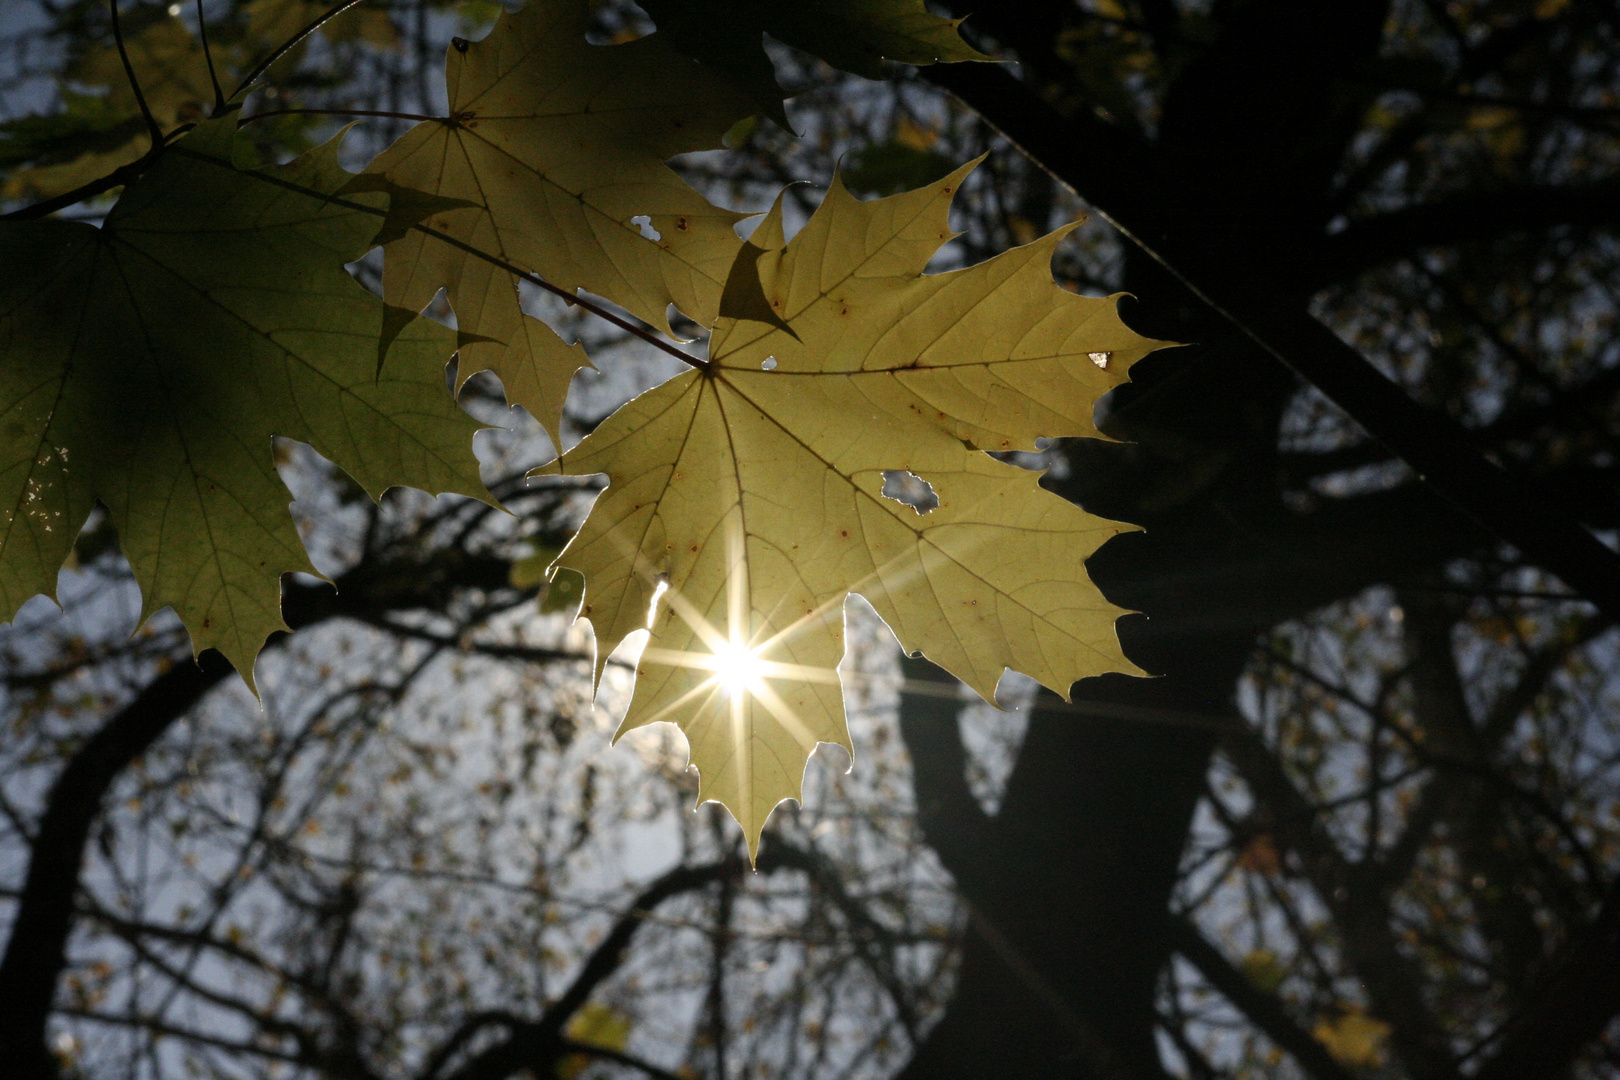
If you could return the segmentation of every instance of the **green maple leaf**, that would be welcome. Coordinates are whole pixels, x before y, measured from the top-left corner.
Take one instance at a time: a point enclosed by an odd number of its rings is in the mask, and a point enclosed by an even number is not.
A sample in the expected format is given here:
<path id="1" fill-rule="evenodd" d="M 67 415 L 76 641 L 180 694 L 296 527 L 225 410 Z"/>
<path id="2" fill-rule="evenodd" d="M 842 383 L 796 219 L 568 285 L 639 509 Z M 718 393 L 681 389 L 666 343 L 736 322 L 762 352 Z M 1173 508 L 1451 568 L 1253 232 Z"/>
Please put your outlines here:
<path id="1" fill-rule="evenodd" d="M 893 63 L 918 64 L 993 59 L 967 45 L 956 30 L 962 20 L 949 20 L 929 13 L 919 0 L 646 0 L 641 4 L 657 23 L 659 31 L 675 48 L 736 79 L 765 110 L 786 127 L 772 63 L 762 49 L 763 33 L 815 55 L 837 68 L 874 79 L 889 76 Z"/>
<path id="2" fill-rule="evenodd" d="M 581 289 L 606 297 L 664 331 L 670 303 L 703 323 L 714 319 L 724 280 L 740 244 L 733 226 L 746 215 L 714 207 L 663 164 L 678 153 L 719 147 L 722 134 L 753 108 L 729 82 L 650 37 L 611 47 L 591 45 L 584 37 L 588 16 L 585 0 L 562 0 L 504 14 L 484 41 L 457 44 L 446 56 L 450 116 L 417 125 L 368 167 L 387 182 L 461 204 L 432 214 L 424 224 L 446 237 L 572 290 Z M 384 292 L 390 303 L 418 312 L 445 286 L 462 329 L 489 341 L 471 343 L 463 355 L 463 372 L 491 369 L 501 377 L 510 399 L 552 427 L 573 373 L 586 362 L 582 352 L 564 345 L 541 323 L 521 313 L 512 276 L 461 247 L 420 231 L 409 231 L 386 244 Z M 647 218 L 658 239 L 643 236 L 640 218 Z"/>
<path id="3" fill-rule="evenodd" d="M 385 306 L 356 283 L 343 266 L 365 252 L 381 224 L 382 195 L 356 195 L 344 205 L 329 198 L 351 178 L 338 164 L 336 141 L 280 168 L 239 160 L 233 116 L 204 123 L 173 145 L 120 199 L 100 229 L 78 221 L 48 220 L 0 223 L 0 611 L 8 618 L 35 593 L 54 594 L 57 572 L 95 501 L 105 503 L 144 595 L 144 614 L 171 605 L 184 620 L 196 649 L 218 647 L 251 682 L 252 661 L 270 631 L 280 628 L 279 576 L 311 568 L 288 512 L 289 495 L 272 464 L 274 435 L 304 441 L 338 464 L 375 497 L 394 484 L 483 495 L 469 439 L 476 426 L 444 392 L 444 367 L 456 346 L 453 332 L 420 319 L 400 332 L 380 373 L 376 362 Z"/>
<path id="4" fill-rule="evenodd" d="M 791 245 L 783 242 L 780 201 L 739 257 L 711 338 L 708 368 L 679 376 L 629 402 L 546 472 L 607 473 L 610 484 L 557 564 L 585 575 L 584 608 L 599 639 L 599 664 L 629 633 L 651 628 L 622 732 L 658 720 L 681 725 L 702 779 L 701 798 L 723 801 L 738 818 L 753 851 L 766 817 L 779 800 L 799 795 L 805 758 L 821 740 L 849 746 L 836 667 L 843 652 L 842 601 L 852 591 L 869 600 L 909 651 L 921 651 L 988 698 L 1006 668 L 1021 670 L 1061 694 L 1082 676 L 1137 669 L 1122 655 L 1113 625 L 1119 610 L 1090 583 L 1082 563 L 1104 540 L 1130 527 L 1094 517 L 1039 487 L 1037 474 L 991 458 L 985 451 L 1032 450 L 1040 437 L 1097 436 L 1092 406 L 1158 343 L 1125 328 L 1111 299 L 1083 299 L 1053 284 L 1049 258 L 1066 229 L 970 268 L 930 276 L 921 271 L 950 233 L 947 207 L 969 166 L 924 189 L 863 204 L 838 183 Z M 940 504 L 926 515 L 882 494 L 885 475 L 902 469 L 931 484 Z"/>

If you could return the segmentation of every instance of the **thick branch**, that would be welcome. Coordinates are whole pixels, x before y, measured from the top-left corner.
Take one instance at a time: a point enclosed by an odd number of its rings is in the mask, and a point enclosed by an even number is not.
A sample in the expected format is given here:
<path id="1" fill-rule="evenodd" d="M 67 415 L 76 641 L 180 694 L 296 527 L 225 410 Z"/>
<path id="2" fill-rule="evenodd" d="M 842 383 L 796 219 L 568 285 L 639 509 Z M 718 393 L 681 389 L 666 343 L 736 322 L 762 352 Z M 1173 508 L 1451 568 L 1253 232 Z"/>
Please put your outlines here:
<path id="1" fill-rule="evenodd" d="M 1303 376 L 1448 499 L 1498 537 L 1514 545 L 1613 616 L 1620 617 L 1620 558 L 1539 494 L 1478 454 L 1458 424 L 1417 404 L 1356 351 L 1301 308 L 1294 283 L 1274 282 L 1227 247 L 1217 250 L 1186 234 L 1167 232 L 1165 209 L 1197 207 L 1197 197 L 1152 169 L 1123 135 L 1094 116 L 1065 117 L 1007 72 L 987 65 L 957 64 L 925 68 L 923 76 L 954 93 L 1055 176 L 1079 193 L 1217 314 L 1237 328 L 1259 348 Z"/>
<path id="2" fill-rule="evenodd" d="M 1322 242 L 1322 256 L 1317 262 L 1313 283 L 1317 287 L 1348 280 L 1371 268 L 1433 248 L 1482 242 L 1517 233 L 1534 232 L 1565 225 L 1581 227 L 1620 225 L 1620 178 L 1565 186 L 1528 186 L 1458 196 L 1396 210 L 1356 222 Z"/>
<path id="3" fill-rule="evenodd" d="M 525 1069 L 547 1076 L 561 1054 L 584 1049 L 564 1037 L 565 1026 L 601 983 L 621 967 L 632 939 L 654 909 L 665 901 L 742 871 L 742 863 L 729 860 L 697 866 L 680 866 L 667 872 L 641 892 L 589 957 L 564 994 L 547 1008 L 540 1020 L 524 1021 L 502 1014 L 488 1014 L 473 1029 L 498 1024 L 509 1029 L 508 1037 L 475 1055 L 448 1076 L 448 1080 L 501 1080 Z M 433 1059 L 424 1077 L 428 1080 L 440 1075 L 451 1054 L 441 1050 Z M 776 860 L 768 843 L 758 859 L 757 869 L 766 873 L 776 868 Z M 466 1025 L 447 1045 L 457 1048 L 468 1039 Z M 630 1063 L 654 1076 L 659 1073 L 637 1060 Z"/>
<path id="4" fill-rule="evenodd" d="M 1315 808 L 1286 774 L 1274 753 L 1251 728 L 1234 726 L 1223 739 L 1223 752 L 1239 771 L 1276 834 L 1297 855 L 1309 881 L 1330 910 L 1341 933 L 1347 959 L 1362 979 L 1377 1015 L 1400 1021 L 1393 1033 L 1396 1050 L 1414 1076 L 1436 1080 L 1450 1080 L 1458 1075 L 1438 1024 L 1420 992 L 1422 981 L 1414 961 L 1400 952 L 1389 924 L 1389 898 L 1368 868 L 1349 862 L 1332 839 Z"/>
<path id="5" fill-rule="evenodd" d="M 111 783 L 182 715 L 234 670 L 222 656 L 210 649 L 194 663 L 178 663 L 156 679 L 115 715 L 73 756 L 51 787 L 39 825 L 0 971 L 0 1000 L 8 1003 L 0 1012 L 0 1047 L 5 1047 L 16 1080 L 54 1080 L 57 1069 L 46 1048 L 44 1034 L 58 976 L 65 963 L 65 943 L 73 922 L 73 898 L 90 832 Z"/>
<path id="6" fill-rule="evenodd" d="M 984 860 L 995 858 L 991 824 L 966 781 L 966 758 L 957 720 L 962 706 L 955 679 L 925 658 L 902 658 L 905 683 L 900 711 L 900 730 L 911 755 L 920 831 L 972 902 L 984 902 Z"/>
<path id="7" fill-rule="evenodd" d="M 1492 1058 L 1475 1074 L 1475 1080 L 1557 1080 L 1568 1075 L 1575 1056 L 1601 1036 L 1620 1008 L 1620 902 L 1620 886 L 1611 885 L 1607 898 L 1590 925 L 1566 941 L 1547 968 L 1547 975 L 1525 995 L 1526 1006 L 1508 1025 Z"/>
<path id="8" fill-rule="evenodd" d="M 108 792 L 118 776 L 234 669 L 219 654 L 208 650 L 194 663 L 181 661 L 155 679 L 105 723 L 66 764 L 47 794 L 0 970 L 0 1043 L 11 1055 L 11 1075 L 23 1080 L 54 1080 L 57 1070 L 45 1045 L 45 1026 L 66 959 L 66 942 L 73 924 L 74 898 L 90 833 Z M 408 568 L 367 559 L 337 581 L 338 588 L 284 583 L 283 614 L 289 626 L 297 630 L 343 614 L 363 615 L 382 605 L 441 602 L 453 576 L 456 583 L 500 587 L 506 583 L 509 566 L 500 560 L 462 557 L 448 570 L 415 562 Z"/>
<path id="9" fill-rule="evenodd" d="M 1574 652 L 1613 624 L 1606 617 L 1594 616 L 1583 620 L 1571 635 L 1555 639 L 1534 652 L 1516 682 L 1501 693 L 1463 747 L 1433 741 L 1424 745 L 1428 762 L 1436 770 L 1419 795 L 1398 838 L 1379 857 L 1377 868 L 1386 889 L 1394 890 L 1405 881 L 1443 816 L 1465 809 L 1456 804 L 1470 787 L 1479 788 L 1474 799 L 1484 798 L 1486 781 L 1495 775 L 1490 764 L 1517 721 L 1530 708 Z M 1423 667 L 1444 663 L 1450 667 L 1449 681 L 1456 681 L 1454 658 L 1449 653 L 1449 622 L 1441 639 L 1445 651 L 1439 658 L 1432 655 L 1441 649 L 1431 643 L 1427 655 L 1417 655 L 1413 675 L 1421 677 Z M 1465 836 L 1467 831 L 1460 820 L 1452 820 L 1452 836 Z M 1402 609 L 1421 613 L 1422 606 L 1408 598 Z M 1434 711 L 1432 705 L 1420 714 L 1431 724 Z M 1477 813 L 1477 807 L 1468 807 L 1467 814 Z M 1460 701 L 1455 708 L 1466 708 Z"/>

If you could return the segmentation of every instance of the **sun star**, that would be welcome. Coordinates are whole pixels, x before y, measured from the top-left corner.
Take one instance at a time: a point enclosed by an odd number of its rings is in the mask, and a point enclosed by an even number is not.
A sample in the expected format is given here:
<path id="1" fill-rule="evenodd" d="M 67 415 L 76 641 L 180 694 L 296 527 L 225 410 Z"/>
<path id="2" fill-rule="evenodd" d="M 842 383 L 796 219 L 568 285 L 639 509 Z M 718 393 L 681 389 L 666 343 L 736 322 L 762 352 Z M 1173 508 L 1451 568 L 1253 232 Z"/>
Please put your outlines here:
<path id="1" fill-rule="evenodd" d="M 716 649 L 713 662 L 716 682 L 732 697 L 738 697 L 745 693 L 755 693 L 760 686 L 765 672 L 765 662 L 752 650 L 740 642 L 725 642 Z"/>

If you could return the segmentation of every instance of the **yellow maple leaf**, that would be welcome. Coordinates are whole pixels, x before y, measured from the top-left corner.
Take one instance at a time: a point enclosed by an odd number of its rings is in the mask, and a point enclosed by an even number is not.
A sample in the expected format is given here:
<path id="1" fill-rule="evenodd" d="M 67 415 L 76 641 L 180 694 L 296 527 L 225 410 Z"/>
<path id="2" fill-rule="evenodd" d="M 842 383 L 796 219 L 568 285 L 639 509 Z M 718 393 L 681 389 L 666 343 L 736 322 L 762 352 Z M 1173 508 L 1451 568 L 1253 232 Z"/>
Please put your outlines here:
<path id="1" fill-rule="evenodd" d="M 1262 948 L 1250 951 L 1243 959 L 1240 966 L 1243 973 L 1253 985 L 1266 992 L 1275 992 L 1286 977 L 1286 972 L 1274 951 Z"/>
<path id="2" fill-rule="evenodd" d="M 664 161 L 683 152 L 720 147 L 723 134 L 753 108 L 726 80 L 663 45 L 656 35 L 612 47 L 586 42 L 587 3 L 567 0 L 504 13 L 484 41 L 457 43 L 447 54 L 448 117 L 415 126 L 368 168 L 391 183 L 464 204 L 431 215 L 427 227 L 568 290 L 581 288 L 608 298 L 665 332 L 670 303 L 705 324 L 716 316 L 723 281 L 740 245 L 733 226 L 746 215 L 716 207 L 679 179 Z M 461 247 L 417 230 L 394 238 L 385 248 L 384 293 L 392 305 L 418 312 L 445 286 L 462 329 L 489 341 L 474 341 L 463 353 L 463 372 L 490 369 L 501 377 L 509 398 L 547 423 L 560 409 L 569 379 L 585 357 L 521 311 L 511 275 Z"/>
<path id="3" fill-rule="evenodd" d="M 557 564 L 585 575 L 584 608 L 599 638 L 598 665 L 630 633 L 651 626 L 634 696 L 620 732 L 660 720 L 681 725 L 701 776 L 700 798 L 722 801 L 740 821 L 752 853 L 767 815 L 780 800 L 799 795 L 805 758 L 821 740 L 849 747 L 836 668 L 843 650 L 842 601 L 853 591 L 869 600 L 909 651 L 921 651 L 988 698 L 1008 666 L 1065 695 L 1074 680 L 1108 671 L 1134 671 L 1113 631 L 1118 609 L 1101 596 L 1081 564 L 1100 544 L 1129 527 L 1094 517 L 1039 487 L 1037 475 L 983 452 L 1034 449 L 1041 436 L 1097 436 L 1092 409 L 1156 343 L 1124 327 L 1113 299 L 1081 298 L 1054 285 L 1049 259 L 1066 229 L 972 267 L 932 276 L 921 271 L 950 233 L 947 209 L 970 164 L 930 187 L 873 202 L 858 202 L 836 179 L 823 204 L 790 245 L 784 242 L 780 200 L 736 261 L 705 368 L 674 378 L 627 404 L 546 472 L 607 473 L 610 484 Z M 886 478 L 904 470 L 931 484 L 939 505 L 925 515 L 881 493 Z"/>
<path id="4" fill-rule="evenodd" d="M 1342 1064 L 1354 1067 L 1378 1067 L 1385 1062 L 1385 1045 L 1392 1028 L 1388 1023 L 1369 1016 L 1357 1009 L 1351 1009 L 1336 1019 L 1319 1021 L 1313 1030 L 1313 1036 L 1328 1049 L 1329 1053 Z"/>
<path id="5" fill-rule="evenodd" d="M 569 1020 L 564 1029 L 565 1036 L 576 1043 L 622 1052 L 626 1047 L 633 1024 L 631 1016 L 611 1006 L 595 1002 L 587 1002 Z M 557 1080 L 574 1080 L 581 1075 L 593 1060 L 586 1054 L 577 1053 L 563 1056 L 556 1065 Z"/>

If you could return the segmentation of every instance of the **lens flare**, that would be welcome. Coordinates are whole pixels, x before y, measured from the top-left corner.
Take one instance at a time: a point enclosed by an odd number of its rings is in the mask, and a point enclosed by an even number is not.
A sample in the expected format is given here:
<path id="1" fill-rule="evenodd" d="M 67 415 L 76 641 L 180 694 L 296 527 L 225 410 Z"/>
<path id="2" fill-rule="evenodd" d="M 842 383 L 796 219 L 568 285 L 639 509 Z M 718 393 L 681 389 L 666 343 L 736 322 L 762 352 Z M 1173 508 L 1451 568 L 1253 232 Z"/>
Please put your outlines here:
<path id="1" fill-rule="evenodd" d="M 717 647 L 713 660 L 716 682 L 733 698 L 756 692 L 761 685 L 766 669 L 766 663 L 752 650 L 739 642 L 726 642 Z"/>

